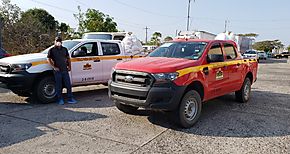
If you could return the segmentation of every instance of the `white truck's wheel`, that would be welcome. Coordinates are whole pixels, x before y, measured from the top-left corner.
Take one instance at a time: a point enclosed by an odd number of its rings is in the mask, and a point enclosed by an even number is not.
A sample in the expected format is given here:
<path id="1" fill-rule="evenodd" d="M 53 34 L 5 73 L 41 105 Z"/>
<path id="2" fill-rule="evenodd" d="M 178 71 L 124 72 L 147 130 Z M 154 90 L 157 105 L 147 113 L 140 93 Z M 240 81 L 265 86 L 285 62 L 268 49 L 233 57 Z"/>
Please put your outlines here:
<path id="1" fill-rule="evenodd" d="M 53 77 L 45 77 L 39 81 L 34 89 L 34 94 L 41 103 L 50 103 L 56 101 L 56 89 L 55 82 Z"/>

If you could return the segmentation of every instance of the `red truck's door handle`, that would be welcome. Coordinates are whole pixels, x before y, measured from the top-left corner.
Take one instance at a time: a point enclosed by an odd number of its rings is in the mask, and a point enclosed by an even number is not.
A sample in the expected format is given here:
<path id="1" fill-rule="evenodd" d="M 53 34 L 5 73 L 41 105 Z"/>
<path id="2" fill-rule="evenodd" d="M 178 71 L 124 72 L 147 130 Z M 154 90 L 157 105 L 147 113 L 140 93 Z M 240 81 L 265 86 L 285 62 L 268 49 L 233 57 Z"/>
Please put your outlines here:
<path id="1" fill-rule="evenodd" d="M 209 69 L 210 68 L 207 67 L 203 68 L 203 73 L 206 75 L 210 74 L 209 73 Z"/>

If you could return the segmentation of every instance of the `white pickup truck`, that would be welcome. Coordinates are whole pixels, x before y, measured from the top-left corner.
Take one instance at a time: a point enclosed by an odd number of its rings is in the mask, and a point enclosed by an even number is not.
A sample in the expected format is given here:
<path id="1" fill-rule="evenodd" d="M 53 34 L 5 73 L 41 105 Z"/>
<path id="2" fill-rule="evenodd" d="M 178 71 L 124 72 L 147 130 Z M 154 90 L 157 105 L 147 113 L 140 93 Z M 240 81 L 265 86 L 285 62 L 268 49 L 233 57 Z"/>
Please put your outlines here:
<path id="1" fill-rule="evenodd" d="M 135 58 L 141 57 L 143 56 L 131 55 L 126 55 L 124 48 L 121 44 L 121 41 L 88 39 L 77 39 L 75 40 L 71 40 L 63 41 L 63 46 L 67 48 L 71 57 L 71 64 L 72 68 L 70 74 L 72 85 L 77 86 L 97 84 L 106 84 L 110 78 L 112 68 L 118 62 Z M 35 96 L 39 102 L 48 103 L 55 101 L 56 95 L 55 90 L 55 86 L 52 68 L 47 61 L 47 55 L 49 48 L 40 53 L 21 55 L 0 59 L 0 80 L 6 88 L 10 89 L 14 93 L 20 96 Z"/>

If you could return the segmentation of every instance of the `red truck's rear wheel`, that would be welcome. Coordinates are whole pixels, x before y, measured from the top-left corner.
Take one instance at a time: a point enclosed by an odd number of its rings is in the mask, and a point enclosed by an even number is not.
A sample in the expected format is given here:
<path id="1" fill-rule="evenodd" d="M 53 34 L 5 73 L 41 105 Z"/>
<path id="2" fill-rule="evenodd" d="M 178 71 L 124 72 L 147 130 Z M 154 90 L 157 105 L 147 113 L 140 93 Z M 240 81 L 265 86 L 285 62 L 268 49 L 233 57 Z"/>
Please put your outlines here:
<path id="1" fill-rule="evenodd" d="M 200 95 L 197 91 L 193 90 L 189 91 L 184 95 L 184 96 L 180 104 L 179 108 L 176 112 L 173 118 L 175 118 L 175 122 L 176 122 L 183 127 L 186 128 L 192 127 L 197 121 L 201 114 L 202 104 Z"/>
<path id="2" fill-rule="evenodd" d="M 238 91 L 235 92 L 236 100 L 240 102 L 240 103 L 244 103 L 248 102 L 248 101 L 250 97 L 251 89 L 251 82 L 250 78 L 247 77 L 244 81 L 242 88 Z"/>

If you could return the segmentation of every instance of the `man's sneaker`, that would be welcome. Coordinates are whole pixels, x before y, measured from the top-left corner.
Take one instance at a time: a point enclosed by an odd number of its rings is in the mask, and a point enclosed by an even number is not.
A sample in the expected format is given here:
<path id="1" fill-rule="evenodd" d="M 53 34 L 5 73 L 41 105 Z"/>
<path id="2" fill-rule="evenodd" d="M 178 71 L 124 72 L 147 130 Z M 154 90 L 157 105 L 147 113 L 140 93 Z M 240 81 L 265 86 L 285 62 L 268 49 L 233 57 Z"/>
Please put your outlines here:
<path id="1" fill-rule="evenodd" d="M 73 99 L 69 99 L 68 102 L 70 104 L 76 104 L 78 102 L 76 100 L 72 98 Z"/>
<path id="2" fill-rule="evenodd" d="M 60 105 L 64 105 L 64 103 L 63 99 L 60 99 L 57 103 Z"/>

